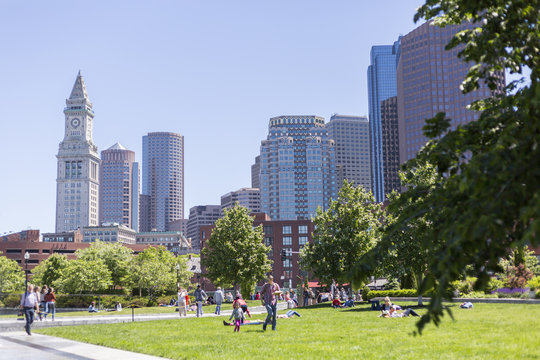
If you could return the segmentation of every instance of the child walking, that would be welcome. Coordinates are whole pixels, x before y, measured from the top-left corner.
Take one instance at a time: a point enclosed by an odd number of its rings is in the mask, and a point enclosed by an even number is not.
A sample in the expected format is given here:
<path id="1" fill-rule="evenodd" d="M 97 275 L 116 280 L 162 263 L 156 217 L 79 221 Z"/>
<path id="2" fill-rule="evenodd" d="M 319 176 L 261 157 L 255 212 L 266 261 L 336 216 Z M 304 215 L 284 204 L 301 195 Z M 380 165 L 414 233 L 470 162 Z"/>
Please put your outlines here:
<path id="1" fill-rule="evenodd" d="M 234 303 L 234 308 L 230 318 L 228 319 L 231 320 L 234 316 L 235 321 L 233 322 L 235 323 L 234 332 L 239 332 L 240 330 L 240 326 L 242 322 L 243 319 L 244 321 L 244 314 L 242 310 L 239 302 Z"/>

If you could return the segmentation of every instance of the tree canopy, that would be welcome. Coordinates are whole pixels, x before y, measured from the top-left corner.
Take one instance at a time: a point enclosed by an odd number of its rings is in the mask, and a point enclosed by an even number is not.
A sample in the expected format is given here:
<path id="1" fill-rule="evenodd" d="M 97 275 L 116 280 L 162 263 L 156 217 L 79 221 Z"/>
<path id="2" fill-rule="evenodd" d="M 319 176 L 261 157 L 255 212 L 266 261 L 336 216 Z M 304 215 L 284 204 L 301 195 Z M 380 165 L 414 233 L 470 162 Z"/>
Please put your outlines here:
<path id="1" fill-rule="evenodd" d="M 319 207 L 314 220 L 315 229 L 313 235 L 313 243 L 307 244 L 302 251 L 300 262 L 303 269 L 309 271 L 323 283 L 330 284 L 334 281 L 343 283 L 351 280 L 351 268 L 357 263 L 358 259 L 374 247 L 379 238 L 379 230 L 382 213 L 380 204 L 375 203 L 373 196 L 360 186 L 356 187 L 350 181 L 344 181 L 343 185 L 338 194 L 337 200 L 331 200 L 328 210 L 323 212 Z"/>
<path id="2" fill-rule="evenodd" d="M 56 282 L 57 290 L 60 292 L 75 294 L 75 293 L 92 292 L 97 293 L 108 288 L 111 284 L 111 274 L 104 261 L 100 259 L 90 260 L 74 259 L 76 260 L 70 260 L 65 268 L 61 272 L 61 277 Z"/>
<path id="3" fill-rule="evenodd" d="M 245 296 L 258 281 L 264 278 L 271 269 L 271 262 L 267 255 L 271 249 L 263 244 L 263 235 L 262 226 L 253 227 L 253 218 L 249 215 L 250 210 L 236 204 L 233 208 L 226 210 L 224 216 L 216 221 L 213 231 L 205 247 L 202 251 L 202 263 L 206 270 L 206 275 L 213 283 L 224 286 L 240 286 Z"/>
<path id="4" fill-rule="evenodd" d="M 32 282 L 36 284 L 45 285 L 56 287 L 57 286 L 57 282 L 62 276 L 62 272 L 67 266 L 69 261 L 67 259 L 66 255 L 54 253 L 46 259 L 44 260 L 37 266 L 32 270 L 33 275 L 32 278 Z"/>
<path id="5" fill-rule="evenodd" d="M 2 255 L 2 252 L 0 252 L 0 293 L 5 293 L 22 290 L 24 287 L 24 271 L 21 267 L 17 262 Z"/>
<path id="6" fill-rule="evenodd" d="M 463 61 L 473 64 L 462 86 L 464 93 L 476 89 L 483 80 L 495 91 L 495 72 L 507 71 L 513 74 L 523 74 L 524 69 L 530 70 L 529 78 L 509 81 L 503 95 L 496 92 L 489 98 L 473 103 L 471 108 L 480 112 L 478 120 L 451 130 L 443 112 L 425 122 L 424 134 L 432 140 L 411 160 L 406 163 L 406 170 L 433 164 L 440 178 L 425 197 L 418 188 L 409 188 L 403 195 L 411 199 L 417 197 L 421 199 L 403 208 L 397 226 L 405 228 L 421 215 L 431 222 L 430 241 L 424 241 L 423 246 L 432 254 L 429 268 L 431 275 L 423 280 L 421 290 L 434 289 L 428 312 L 418 321 L 419 332 L 431 321 L 438 325 L 445 311 L 451 316 L 450 309 L 443 307 L 442 300 L 451 297 L 450 284 L 461 276 L 468 267 L 478 276 L 477 287 L 485 286 L 491 273 L 499 270 L 498 263 L 513 249 L 529 244 L 540 245 L 540 143 L 540 55 L 540 0 L 428 0 L 418 10 L 414 20 L 426 19 L 438 27 L 470 21 L 474 27 L 457 33 L 445 49 L 460 48 L 458 55 Z"/>

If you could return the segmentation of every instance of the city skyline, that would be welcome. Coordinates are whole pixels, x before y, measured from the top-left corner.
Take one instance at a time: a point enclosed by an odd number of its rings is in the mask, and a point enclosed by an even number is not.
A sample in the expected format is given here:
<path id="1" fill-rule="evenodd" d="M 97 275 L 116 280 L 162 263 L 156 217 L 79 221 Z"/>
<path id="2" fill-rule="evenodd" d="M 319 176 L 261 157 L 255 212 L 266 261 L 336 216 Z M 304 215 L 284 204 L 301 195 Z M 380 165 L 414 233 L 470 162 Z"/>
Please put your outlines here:
<path id="1" fill-rule="evenodd" d="M 31 227 L 45 232 L 54 230 L 55 176 L 55 157 L 64 124 L 61 108 L 77 71 L 81 69 L 96 112 L 94 139 L 99 150 L 118 142 L 133 150 L 139 163 L 142 159 L 141 136 L 149 132 L 176 132 L 185 136 L 186 185 L 184 210 L 200 204 L 217 203 L 221 194 L 250 185 L 250 167 L 266 134 L 267 122 L 270 117 L 291 113 L 319 114 L 328 120 L 333 113 L 367 116 L 367 95 L 365 69 L 369 62 L 369 50 L 372 45 L 389 43 L 416 27 L 411 19 L 419 2 L 399 3 L 389 12 L 383 4 L 363 5 L 345 1 L 328 5 L 314 4 L 310 2 L 237 5 L 180 3 L 158 8 L 145 4 L 96 4 L 91 7 L 75 4 L 13 4 L 5 6 L 0 27 L 10 36 L 5 42 L 8 55 L 0 60 L 3 85 L 0 90 L 1 141 L 5 149 L 18 149 L 2 162 L 4 171 L 20 177 L 4 177 L 0 182 L 4 206 L 0 214 L 0 232 L 17 231 Z M 73 17 L 73 13 L 85 13 L 89 21 Z M 22 26 L 17 20 L 23 15 L 31 25 Z M 386 21 L 375 21 L 378 13 Z M 208 169 L 203 173 L 196 170 L 203 166 Z"/>

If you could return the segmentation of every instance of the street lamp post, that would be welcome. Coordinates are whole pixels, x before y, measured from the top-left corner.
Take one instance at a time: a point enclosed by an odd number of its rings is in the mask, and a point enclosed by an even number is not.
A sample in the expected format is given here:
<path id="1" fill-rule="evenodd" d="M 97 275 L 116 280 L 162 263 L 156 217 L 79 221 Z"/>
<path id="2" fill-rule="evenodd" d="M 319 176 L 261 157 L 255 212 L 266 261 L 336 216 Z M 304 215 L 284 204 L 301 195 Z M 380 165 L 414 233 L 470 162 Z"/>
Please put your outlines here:
<path id="1" fill-rule="evenodd" d="M 30 256 L 29 252 L 27 250 L 24 255 L 25 263 L 25 292 L 28 287 L 28 260 Z"/>
<path id="2" fill-rule="evenodd" d="M 177 306 L 180 306 L 179 298 L 180 294 L 179 274 L 180 265 L 177 262 L 175 269 L 176 267 L 177 275 Z M 180 307 L 179 310 L 180 312 Z"/>

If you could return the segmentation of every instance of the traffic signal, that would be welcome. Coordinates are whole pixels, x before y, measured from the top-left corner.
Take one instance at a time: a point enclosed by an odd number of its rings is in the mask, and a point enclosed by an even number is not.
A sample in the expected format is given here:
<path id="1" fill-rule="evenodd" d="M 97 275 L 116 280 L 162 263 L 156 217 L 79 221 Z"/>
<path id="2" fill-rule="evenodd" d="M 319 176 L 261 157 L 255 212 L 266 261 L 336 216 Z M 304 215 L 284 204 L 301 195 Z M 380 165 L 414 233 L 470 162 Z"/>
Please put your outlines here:
<path id="1" fill-rule="evenodd" d="M 287 250 L 283 249 L 281 251 L 281 260 L 284 261 L 286 260 L 286 251 Z"/>

